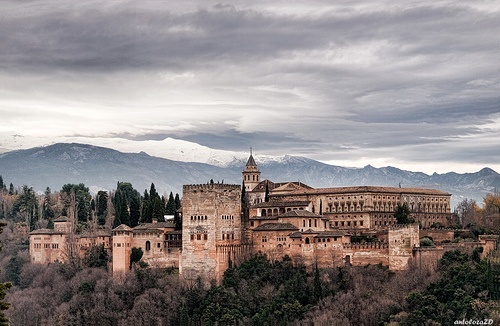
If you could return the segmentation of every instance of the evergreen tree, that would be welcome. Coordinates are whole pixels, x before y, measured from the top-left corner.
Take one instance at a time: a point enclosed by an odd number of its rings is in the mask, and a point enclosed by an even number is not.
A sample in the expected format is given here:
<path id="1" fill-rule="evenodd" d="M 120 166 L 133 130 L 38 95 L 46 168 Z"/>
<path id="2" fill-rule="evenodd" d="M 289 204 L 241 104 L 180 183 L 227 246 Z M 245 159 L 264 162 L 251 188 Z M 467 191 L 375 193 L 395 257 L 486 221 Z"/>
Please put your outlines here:
<path id="1" fill-rule="evenodd" d="M 3 178 L 1 174 L 0 176 L 0 191 L 1 191 L 3 190 L 5 185 L 4 184 Z"/>
<path id="2" fill-rule="evenodd" d="M 74 203 L 76 211 L 76 217 L 79 222 L 86 222 L 89 220 L 91 211 L 91 196 L 88 188 L 82 183 L 78 184 L 65 184 L 61 191 L 61 195 L 64 206 L 63 212 L 67 214 L 70 209 L 70 206 L 73 205 L 72 200 L 73 195 L 76 202 Z"/>
<path id="3" fill-rule="evenodd" d="M 152 183 L 150 189 L 149 197 L 150 201 L 151 209 L 151 219 L 155 219 L 158 221 L 164 221 L 165 205 L 165 203 L 156 191 L 154 183 Z"/>
<path id="4" fill-rule="evenodd" d="M 130 203 L 130 227 L 134 227 L 138 225 L 141 217 L 141 209 L 140 196 L 136 196 L 134 197 L 133 197 Z"/>
<path id="5" fill-rule="evenodd" d="M 9 281 L 8 283 L 0 283 L 0 326 L 8 326 L 9 324 L 8 320 L 5 316 L 4 312 L 3 311 L 8 309 L 10 305 L 9 303 L 4 302 L 7 290 L 12 287 L 12 285 Z M 4 223 L 0 222 L 0 234 L 3 230 L 3 228 L 7 225 Z M 0 245 L 0 249 L 1 251 L 1 247 Z"/>
<path id="6" fill-rule="evenodd" d="M 115 224 L 119 222 L 128 226 L 130 226 L 130 216 L 128 208 L 127 199 L 125 194 L 122 190 L 118 189 L 115 193 L 113 204 L 114 204 L 115 212 L 115 220 L 113 224 L 116 228 Z"/>
<path id="7" fill-rule="evenodd" d="M 98 191 L 96 198 L 96 211 L 97 221 L 98 225 L 104 225 L 105 223 L 108 207 L 107 208 L 108 197 L 108 193 L 105 191 Z"/>
<path id="8" fill-rule="evenodd" d="M 50 221 L 51 220 L 55 217 L 55 213 L 53 208 L 53 204 L 51 198 L 51 190 L 48 186 L 45 191 L 43 204 L 42 211 L 42 218 Z"/>
<path id="9" fill-rule="evenodd" d="M 152 221 L 152 207 L 150 197 L 147 190 L 145 190 L 144 193 L 142 203 L 142 211 L 140 223 L 151 223 Z"/>
<path id="10" fill-rule="evenodd" d="M 181 230 L 182 228 L 182 223 L 181 216 L 179 210 L 181 207 L 181 201 L 177 192 L 174 200 L 176 209 L 174 215 L 174 220 L 175 230 Z"/>
<path id="11" fill-rule="evenodd" d="M 169 198 L 167 203 L 166 205 L 165 214 L 170 215 L 175 215 L 177 209 L 176 208 L 175 200 L 172 192 L 170 192 Z"/>
<path id="12" fill-rule="evenodd" d="M 24 185 L 22 189 L 22 193 L 17 197 L 13 204 L 11 214 L 15 220 L 19 221 L 20 220 L 25 221 L 30 228 L 30 231 L 34 230 L 35 224 L 38 220 L 38 201 L 35 194 L 33 189 L 28 187 L 29 186 Z"/>
<path id="13" fill-rule="evenodd" d="M 10 183 L 9 190 L 9 195 L 14 195 L 15 191 L 14 192 L 14 187 L 12 183 Z"/>
<path id="14" fill-rule="evenodd" d="M 397 224 L 409 224 L 414 222 L 414 221 L 410 216 L 410 211 L 406 203 L 405 202 L 402 206 L 399 202 L 396 209 L 394 213 L 394 217 L 396 218 Z"/>

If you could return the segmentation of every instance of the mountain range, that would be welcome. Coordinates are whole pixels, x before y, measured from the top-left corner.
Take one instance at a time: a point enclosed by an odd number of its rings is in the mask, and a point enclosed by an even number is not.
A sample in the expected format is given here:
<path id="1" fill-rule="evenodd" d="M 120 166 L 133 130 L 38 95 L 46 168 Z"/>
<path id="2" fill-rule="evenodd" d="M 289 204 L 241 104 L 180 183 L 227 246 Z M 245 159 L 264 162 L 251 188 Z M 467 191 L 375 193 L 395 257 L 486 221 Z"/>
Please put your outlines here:
<path id="1" fill-rule="evenodd" d="M 59 143 L 47 146 L 13 151 L 0 154 L 0 174 L 6 184 L 12 183 L 16 186 L 27 185 L 42 193 L 48 186 L 53 191 L 60 190 L 65 183 L 83 183 L 93 191 L 115 189 L 118 181 L 130 182 L 140 192 L 150 188 L 152 182 L 160 193 L 182 193 L 182 185 L 204 183 L 211 181 L 241 184 L 241 172 L 244 168 L 248 154 L 236 153 L 230 155 L 225 151 L 219 158 L 216 151 L 211 151 L 209 160 L 218 165 L 196 162 L 185 162 L 189 157 L 180 155 L 181 161 L 152 156 L 145 153 L 125 153 L 109 148 L 77 143 Z M 405 171 L 394 167 L 375 168 L 369 165 L 362 168 L 353 168 L 329 165 L 308 158 L 292 156 L 283 156 L 275 157 L 254 155 L 263 178 L 277 182 L 290 181 L 300 181 L 313 187 L 355 186 L 359 185 L 415 187 L 432 188 L 452 193 L 452 207 L 465 198 L 474 199 L 480 204 L 486 194 L 496 191 L 500 188 L 500 175 L 492 169 L 484 168 L 477 172 L 460 174 L 454 172 L 430 175 L 420 172 Z M 203 151 L 190 149 L 199 156 Z"/>

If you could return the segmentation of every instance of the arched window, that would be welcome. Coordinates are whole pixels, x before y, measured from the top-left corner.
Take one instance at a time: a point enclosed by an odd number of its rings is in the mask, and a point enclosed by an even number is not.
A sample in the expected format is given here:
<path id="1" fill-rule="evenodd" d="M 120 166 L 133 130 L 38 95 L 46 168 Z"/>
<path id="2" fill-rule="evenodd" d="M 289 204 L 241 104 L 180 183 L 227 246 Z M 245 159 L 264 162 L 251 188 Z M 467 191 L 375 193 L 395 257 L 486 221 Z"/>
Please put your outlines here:
<path id="1" fill-rule="evenodd" d="M 151 247 L 150 241 L 146 241 L 146 245 L 145 243 L 146 247 L 146 251 L 150 251 Z"/>
<path id="2" fill-rule="evenodd" d="M 310 244 L 310 241 L 308 237 L 306 237 L 305 240 L 305 244 Z"/>

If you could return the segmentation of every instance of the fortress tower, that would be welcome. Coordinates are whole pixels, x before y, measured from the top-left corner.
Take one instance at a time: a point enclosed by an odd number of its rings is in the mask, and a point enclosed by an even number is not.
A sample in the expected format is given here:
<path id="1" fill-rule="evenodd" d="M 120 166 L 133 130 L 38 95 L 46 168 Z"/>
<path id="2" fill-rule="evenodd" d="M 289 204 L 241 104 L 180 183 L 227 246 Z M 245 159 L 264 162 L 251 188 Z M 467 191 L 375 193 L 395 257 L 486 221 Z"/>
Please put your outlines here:
<path id="1" fill-rule="evenodd" d="M 252 191 L 260 182 L 260 176 L 261 172 L 260 172 L 254 159 L 252 153 L 252 151 L 250 151 L 250 156 L 246 164 L 245 170 L 243 171 L 242 172 L 243 181 L 245 185 L 245 190 L 248 191 Z"/>
<path id="2" fill-rule="evenodd" d="M 186 281 L 194 281 L 199 275 L 207 285 L 210 280 L 219 280 L 226 268 L 230 266 L 231 252 L 227 248 L 238 247 L 241 243 L 242 230 L 241 207 L 241 187 L 237 185 L 212 183 L 201 185 L 184 185 L 182 200 L 183 215 L 182 228 L 182 251 L 179 269 L 181 277 Z M 221 258 L 219 251 L 227 252 L 227 256 Z"/>
<path id="3" fill-rule="evenodd" d="M 113 258 L 113 275 L 124 274 L 130 269 L 130 256 L 131 252 L 132 232 L 131 228 L 123 224 L 114 229 L 113 230 L 113 246 L 112 250 Z"/>

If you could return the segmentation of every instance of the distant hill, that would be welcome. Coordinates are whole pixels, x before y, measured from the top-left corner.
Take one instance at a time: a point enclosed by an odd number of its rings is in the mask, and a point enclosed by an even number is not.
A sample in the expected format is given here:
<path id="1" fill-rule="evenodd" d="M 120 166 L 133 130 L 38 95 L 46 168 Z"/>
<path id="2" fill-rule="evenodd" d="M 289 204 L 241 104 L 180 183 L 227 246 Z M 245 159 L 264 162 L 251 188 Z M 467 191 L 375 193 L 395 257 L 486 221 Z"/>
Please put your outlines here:
<path id="1" fill-rule="evenodd" d="M 205 183 L 212 179 L 217 182 L 241 184 L 241 172 L 246 164 L 244 159 L 234 161 L 225 167 L 216 166 L 203 163 L 182 162 L 150 156 L 144 153 L 124 153 L 107 148 L 75 143 L 61 143 L 44 147 L 40 147 L 24 150 L 19 150 L 0 154 L 0 174 L 6 184 L 12 182 L 16 187 L 25 184 L 43 192 L 49 186 L 53 191 L 60 190 L 65 183 L 83 183 L 94 191 L 101 189 L 109 190 L 115 189 L 118 181 L 132 182 L 133 187 L 142 192 L 154 183 L 159 193 L 172 192 L 182 194 L 182 184 Z M 274 181 L 300 181 L 314 187 L 323 187 L 369 185 L 436 188 L 453 194 L 452 207 L 463 198 L 471 198 L 481 203 L 484 196 L 500 188 L 500 174 L 486 167 L 479 172 L 461 174 L 453 173 L 427 175 L 421 172 L 404 171 L 394 167 L 375 168 L 369 165 L 363 168 L 350 168 L 330 165 L 302 157 L 286 156 L 274 160 L 264 156 L 261 161 L 257 155 L 256 160 L 263 177 Z"/>

